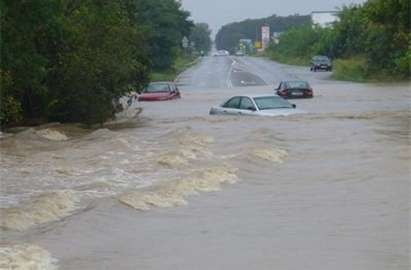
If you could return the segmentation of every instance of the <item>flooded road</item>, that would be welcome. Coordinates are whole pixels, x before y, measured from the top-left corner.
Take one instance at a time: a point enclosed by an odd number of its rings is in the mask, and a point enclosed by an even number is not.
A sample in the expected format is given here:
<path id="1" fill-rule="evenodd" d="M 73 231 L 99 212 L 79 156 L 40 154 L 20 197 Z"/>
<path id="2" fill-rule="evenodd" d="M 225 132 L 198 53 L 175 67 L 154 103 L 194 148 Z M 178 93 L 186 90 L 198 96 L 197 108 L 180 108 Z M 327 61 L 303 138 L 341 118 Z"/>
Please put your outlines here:
<path id="1" fill-rule="evenodd" d="M 282 65 L 264 59 L 244 57 L 207 57 L 179 77 L 183 99 L 175 101 L 139 104 L 144 110 L 139 120 L 132 124 L 90 131 L 74 125 L 51 125 L 27 130 L 13 135 L 3 134 L 0 140 L 2 166 L 0 172 L 1 230 L 0 269 L 13 265 L 40 265 L 40 269 L 199 269 L 377 269 L 410 269 L 410 104 L 411 92 L 408 84 L 357 84 L 330 80 L 329 73 L 310 73 L 307 68 Z M 308 80 L 314 88 L 315 99 L 291 101 L 307 114 L 273 118 L 208 116 L 209 109 L 232 95 L 243 94 L 269 94 L 281 79 L 298 78 Z"/>

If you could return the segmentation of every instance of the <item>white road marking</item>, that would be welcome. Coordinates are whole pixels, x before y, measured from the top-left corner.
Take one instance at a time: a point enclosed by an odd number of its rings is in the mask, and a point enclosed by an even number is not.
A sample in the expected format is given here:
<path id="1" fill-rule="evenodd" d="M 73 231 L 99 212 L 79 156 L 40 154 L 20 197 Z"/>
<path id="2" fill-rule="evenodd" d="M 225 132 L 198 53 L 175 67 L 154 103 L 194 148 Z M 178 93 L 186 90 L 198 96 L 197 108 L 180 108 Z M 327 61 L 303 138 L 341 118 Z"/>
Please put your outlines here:
<path id="1" fill-rule="evenodd" d="M 234 66 L 238 63 L 231 57 L 230 58 L 230 59 L 232 62 L 231 66 L 230 66 L 227 79 L 226 84 L 227 82 L 227 87 L 229 88 L 233 88 L 233 85 L 231 79 L 231 75 L 233 71 Z"/>

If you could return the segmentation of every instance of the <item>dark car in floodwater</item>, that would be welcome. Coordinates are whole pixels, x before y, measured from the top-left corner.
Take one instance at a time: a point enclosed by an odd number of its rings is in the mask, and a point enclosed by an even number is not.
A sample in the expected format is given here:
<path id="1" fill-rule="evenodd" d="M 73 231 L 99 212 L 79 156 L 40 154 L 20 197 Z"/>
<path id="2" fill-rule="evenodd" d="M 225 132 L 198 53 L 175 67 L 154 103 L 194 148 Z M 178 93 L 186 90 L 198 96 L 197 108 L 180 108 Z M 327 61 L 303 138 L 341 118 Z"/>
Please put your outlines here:
<path id="1" fill-rule="evenodd" d="M 312 87 L 310 86 L 308 82 L 304 81 L 296 80 L 294 81 L 282 81 L 276 89 L 275 88 L 277 95 L 278 95 L 284 98 L 311 98 L 314 96 Z"/>
<path id="2" fill-rule="evenodd" d="M 332 71 L 332 63 L 330 59 L 326 56 L 315 56 L 311 59 L 310 70 L 315 72 L 319 70 Z"/>
<path id="3" fill-rule="evenodd" d="M 174 82 L 153 82 L 148 85 L 148 86 L 144 88 L 142 92 L 138 97 L 138 101 L 162 101 L 176 99 L 181 98 L 181 95 L 179 90 L 177 86 Z"/>

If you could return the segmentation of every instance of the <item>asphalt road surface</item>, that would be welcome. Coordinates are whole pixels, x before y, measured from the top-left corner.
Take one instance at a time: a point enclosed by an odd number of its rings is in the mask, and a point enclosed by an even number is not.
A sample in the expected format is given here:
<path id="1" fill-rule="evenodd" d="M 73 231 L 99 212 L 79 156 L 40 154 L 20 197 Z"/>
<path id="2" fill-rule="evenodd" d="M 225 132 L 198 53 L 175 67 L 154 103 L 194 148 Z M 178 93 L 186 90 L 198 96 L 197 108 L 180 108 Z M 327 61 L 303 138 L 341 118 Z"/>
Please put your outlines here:
<path id="1" fill-rule="evenodd" d="M 262 58 L 248 57 L 230 57 L 218 56 L 216 57 L 206 57 L 198 64 L 194 67 L 182 73 L 178 78 L 177 82 L 189 90 L 189 86 L 193 89 L 220 89 L 238 87 L 257 86 L 278 84 L 282 80 L 293 80 L 297 79 L 308 80 L 313 83 L 321 83 L 330 79 L 330 72 L 319 72 L 315 73 L 311 72 L 305 67 L 300 67 L 284 65 Z"/>

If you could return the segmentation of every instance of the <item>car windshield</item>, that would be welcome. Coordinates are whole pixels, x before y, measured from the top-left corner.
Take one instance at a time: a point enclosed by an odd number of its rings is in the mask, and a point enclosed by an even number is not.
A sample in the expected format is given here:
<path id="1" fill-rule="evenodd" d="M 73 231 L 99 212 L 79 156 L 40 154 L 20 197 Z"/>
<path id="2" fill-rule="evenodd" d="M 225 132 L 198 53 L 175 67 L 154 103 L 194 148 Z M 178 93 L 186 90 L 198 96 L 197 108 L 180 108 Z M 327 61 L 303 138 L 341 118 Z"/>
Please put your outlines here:
<path id="1" fill-rule="evenodd" d="M 153 84 L 149 84 L 144 91 L 146 93 L 166 92 L 170 92 L 169 85 L 167 84 L 151 83 Z"/>
<path id="2" fill-rule="evenodd" d="M 272 96 L 269 96 L 265 97 L 258 97 L 254 98 L 255 103 L 256 103 L 259 110 L 279 109 L 284 108 L 293 108 L 292 104 L 280 97 Z"/>
<path id="3" fill-rule="evenodd" d="M 328 62 L 329 60 L 329 58 L 325 56 L 315 56 L 317 57 L 313 57 L 313 61 L 320 62 Z"/>
<path id="4" fill-rule="evenodd" d="M 289 81 L 291 82 L 286 82 L 287 88 L 294 89 L 305 89 L 309 88 L 309 86 L 307 82 L 303 81 Z"/>

